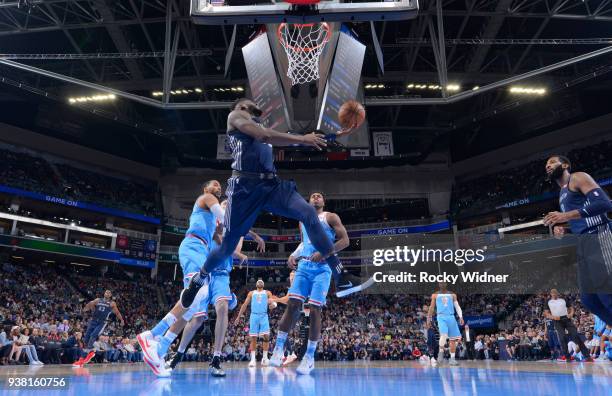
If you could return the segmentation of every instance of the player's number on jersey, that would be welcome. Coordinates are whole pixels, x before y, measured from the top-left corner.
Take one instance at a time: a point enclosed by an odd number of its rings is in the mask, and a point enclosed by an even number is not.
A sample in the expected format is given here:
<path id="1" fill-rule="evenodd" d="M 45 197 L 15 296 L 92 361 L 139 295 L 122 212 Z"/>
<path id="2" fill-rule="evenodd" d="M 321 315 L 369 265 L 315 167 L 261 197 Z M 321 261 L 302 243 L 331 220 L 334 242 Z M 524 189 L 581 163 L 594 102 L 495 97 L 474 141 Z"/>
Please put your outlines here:
<path id="1" fill-rule="evenodd" d="M 442 303 L 445 307 L 448 306 L 448 297 L 443 297 L 442 299 Z"/>

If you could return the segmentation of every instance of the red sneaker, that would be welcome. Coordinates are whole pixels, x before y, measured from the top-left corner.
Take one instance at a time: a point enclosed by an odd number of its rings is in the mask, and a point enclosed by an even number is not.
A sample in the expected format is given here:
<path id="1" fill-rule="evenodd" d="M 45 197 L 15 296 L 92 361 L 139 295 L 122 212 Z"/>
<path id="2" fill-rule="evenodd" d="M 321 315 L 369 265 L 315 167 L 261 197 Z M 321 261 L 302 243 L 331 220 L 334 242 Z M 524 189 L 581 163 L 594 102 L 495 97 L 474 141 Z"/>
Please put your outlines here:
<path id="1" fill-rule="evenodd" d="M 80 358 L 72 364 L 72 367 L 75 368 L 81 368 L 83 365 L 83 358 Z"/>
<path id="2" fill-rule="evenodd" d="M 593 357 L 590 357 L 584 360 L 584 362 L 586 362 L 593 363 L 594 361 Z"/>
<path id="3" fill-rule="evenodd" d="M 90 351 L 87 356 L 83 359 L 82 365 L 84 365 L 88 363 L 95 357 L 95 353 L 94 351 Z"/>

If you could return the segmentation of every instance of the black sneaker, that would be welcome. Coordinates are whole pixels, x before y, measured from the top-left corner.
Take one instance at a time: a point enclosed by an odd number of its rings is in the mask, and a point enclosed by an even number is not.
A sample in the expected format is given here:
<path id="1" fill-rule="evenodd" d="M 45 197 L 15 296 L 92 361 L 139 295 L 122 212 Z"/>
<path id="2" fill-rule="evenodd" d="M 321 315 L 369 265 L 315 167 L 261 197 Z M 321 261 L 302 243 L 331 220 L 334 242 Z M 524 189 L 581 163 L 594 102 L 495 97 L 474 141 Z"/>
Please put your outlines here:
<path id="1" fill-rule="evenodd" d="M 370 277 L 370 278 L 364 281 L 361 278 L 344 271 L 340 276 L 335 285 L 336 289 L 336 296 L 340 298 L 366 289 L 374 284 L 374 279 Z"/>
<path id="2" fill-rule="evenodd" d="M 199 290 L 203 287 L 208 288 L 209 280 L 209 275 L 199 272 L 191 278 L 188 288 L 183 290 L 180 297 L 181 304 L 183 308 L 187 308 L 191 306 Z M 207 296 L 208 292 L 205 293 Z"/>
<path id="3" fill-rule="evenodd" d="M 210 372 L 212 376 L 217 377 L 225 377 L 226 375 L 220 364 L 221 360 L 219 356 L 214 356 L 213 359 L 210 364 L 209 369 Z"/>
<path id="4" fill-rule="evenodd" d="M 184 356 L 184 353 L 178 352 L 176 352 L 170 359 L 165 362 L 165 368 L 168 370 L 173 370 L 182 360 Z"/>

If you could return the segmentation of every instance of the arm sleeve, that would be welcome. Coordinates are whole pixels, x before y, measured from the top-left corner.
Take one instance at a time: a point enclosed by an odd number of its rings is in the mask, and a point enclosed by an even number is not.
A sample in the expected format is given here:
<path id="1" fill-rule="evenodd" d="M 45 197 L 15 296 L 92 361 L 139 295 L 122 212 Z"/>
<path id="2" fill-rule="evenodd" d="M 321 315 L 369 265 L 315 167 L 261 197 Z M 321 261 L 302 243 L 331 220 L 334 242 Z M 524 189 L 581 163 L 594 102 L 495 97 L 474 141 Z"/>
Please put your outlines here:
<path id="1" fill-rule="evenodd" d="M 224 210 L 221 208 L 220 204 L 216 203 L 218 204 L 214 204 L 210 209 L 213 214 L 214 215 L 216 220 L 223 221 L 225 214 Z"/>
<path id="2" fill-rule="evenodd" d="M 300 256 L 303 249 L 303 242 L 302 242 L 297 246 L 296 250 L 289 256 L 296 257 Z"/>
<path id="3" fill-rule="evenodd" d="M 582 218 L 600 215 L 612 211 L 612 203 L 610 199 L 606 193 L 600 188 L 595 188 L 587 193 L 586 196 L 588 204 L 584 207 L 579 210 L 580 214 Z"/>
<path id="4" fill-rule="evenodd" d="M 458 318 L 462 318 L 462 310 L 459 305 L 458 301 L 454 301 L 454 306 L 458 316 L 460 317 Z"/>

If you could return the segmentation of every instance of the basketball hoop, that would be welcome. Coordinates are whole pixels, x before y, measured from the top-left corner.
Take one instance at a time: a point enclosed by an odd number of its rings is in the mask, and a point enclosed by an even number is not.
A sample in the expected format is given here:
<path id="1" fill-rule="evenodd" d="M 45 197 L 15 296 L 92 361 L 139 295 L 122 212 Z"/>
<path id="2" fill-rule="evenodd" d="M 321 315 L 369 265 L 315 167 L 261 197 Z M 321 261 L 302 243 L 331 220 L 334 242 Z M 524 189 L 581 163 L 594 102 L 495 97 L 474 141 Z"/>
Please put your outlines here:
<path id="1" fill-rule="evenodd" d="M 328 23 L 323 22 L 321 23 L 293 24 L 281 23 L 278 28 L 277 33 L 280 42 L 284 49 L 288 59 L 288 66 L 287 75 L 292 82 L 292 85 L 305 84 L 319 79 L 319 60 L 326 43 L 331 39 L 331 29 Z M 293 0 L 293 2 L 307 1 L 309 0 Z M 313 4 L 312 0 L 306 4 Z"/>

